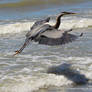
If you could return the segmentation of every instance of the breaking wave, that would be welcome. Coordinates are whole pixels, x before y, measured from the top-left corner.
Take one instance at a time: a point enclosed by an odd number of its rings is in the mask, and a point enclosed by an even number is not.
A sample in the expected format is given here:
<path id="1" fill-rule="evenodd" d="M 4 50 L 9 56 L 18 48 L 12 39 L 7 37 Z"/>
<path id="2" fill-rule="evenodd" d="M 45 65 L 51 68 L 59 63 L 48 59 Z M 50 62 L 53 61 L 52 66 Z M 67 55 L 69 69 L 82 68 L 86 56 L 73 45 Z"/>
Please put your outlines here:
<path id="1" fill-rule="evenodd" d="M 9 33 L 9 34 L 22 32 L 25 31 L 29 31 L 30 29 L 30 28 L 34 22 L 35 21 L 31 22 L 28 21 L 24 22 L 18 22 L 6 24 L 1 25 L 3 24 L 0 25 L 0 34 L 5 34 Z M 64 19 L 63 17 L 62 22 L 60 26 L 60 29 L 69 29 L 74 28 L 72 29 L 79 28 L 92 27 L 92 19 L 90 18 L 78 18 L 80 19 L 76 18 L 71 19 L 65 18 Z M 52 26 L 55 22 L 56 21 L 53 22 L 52 20 L 50 23 Z"/>
<path id="2" fill-rule="evenodd" d="M 62 86 L 67 85 L 72 83 L 73 82 L 68 80 L 62 76 L 57 76 L 53 74 L 48 74 L 50 75 L 44 75 L 39 77 L 41 78 L 37 77 L 39 78 L 35 77 L 30 77 L 32 76 L 28 77 L 23 77 L 25 78 L 21 77 L 23 78 L 17 80 L 17 82 L 14 82 L 14 80 L 11 84 L 7 83 L 0 89 L 0 92 L 31 92 L 39 90 L 41 88 L 46 88 L 50 86 L 58 86 L 56 87 L 60 86 L 58 87 Z M 10 83 L 12 80 L 13 79 L 10 79 Z"/>
<path id="3" fill-rule="evenodd" d="M 0 92 L 32 92 L 37 91 L 41 88 L 47 88 L 51 86 L 61 87 L 68 86 L 73 84 L 73 81 L 72 81 L 68 79 L 62 75 L 57 75 L 53 74 L 41 73 L 42 72 L 38 73 L 31 75 L 32 74 L 26 75 L 25 76 L 18 74 L 20 75 L 15 76 L 17 75 L 6 75 L 5 77 L 5 75 L 1 78 L 0 83 Z M 78 67 L 83 68 L 85 69 L 80 72 L 86 76 L 88 77 L 86 78 L 92 79 L 92 73 L 90 69 L 92 68 L 91 59 L 92 58 L 86 57 L 85 58 L 79 57 L 75 58 L 77 57 L 70 57 L 67 59 L 73 60 L 71 59 L 78 61 L 81 61 L 77 63 L 72 66 L 74 69 L 78 69 Z M 20 70 L 24 72 L 31 71 L 30 69 L 26 68 L 22 70 Z M 85 62 L 88 64 L 90 64 L 89 68 L 88 66 L 88 71 L 85 70 L 86 67 Z"/>

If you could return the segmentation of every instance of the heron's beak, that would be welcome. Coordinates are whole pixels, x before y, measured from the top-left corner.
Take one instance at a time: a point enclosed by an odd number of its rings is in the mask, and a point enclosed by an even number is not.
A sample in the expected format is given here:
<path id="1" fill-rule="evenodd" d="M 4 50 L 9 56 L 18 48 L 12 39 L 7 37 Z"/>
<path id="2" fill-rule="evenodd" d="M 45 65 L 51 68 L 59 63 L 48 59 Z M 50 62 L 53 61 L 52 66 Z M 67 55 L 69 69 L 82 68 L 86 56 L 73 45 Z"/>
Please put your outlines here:
<path id="1" fill-rule="evenodd" d="M 76 13 L 71 13 L 73 12 L 69 13 L 70 14 L 78 14 Z"/>
<path id="2" fill-rule="evenodd" d="M 72 14 L 76 14 L 78 13 L 68 12 L 61 12 L 65 15 Z"/>

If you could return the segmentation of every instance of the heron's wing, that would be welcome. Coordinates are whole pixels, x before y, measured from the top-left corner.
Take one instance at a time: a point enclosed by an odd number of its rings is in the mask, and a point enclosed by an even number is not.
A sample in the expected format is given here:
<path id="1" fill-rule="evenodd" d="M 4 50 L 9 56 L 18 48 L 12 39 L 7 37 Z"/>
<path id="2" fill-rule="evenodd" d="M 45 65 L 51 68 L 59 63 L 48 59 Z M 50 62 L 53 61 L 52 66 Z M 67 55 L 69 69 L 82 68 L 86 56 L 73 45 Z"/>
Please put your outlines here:
<path id="1" fill-rule="evenodd" d="M 61 37 L 53 38 L 48 37 L 44 35 L 41 36 L 39 40 L 38 39 L 39 44 L 52 45 L 62 45 L 76 40 L 79 36 L 73 34 L 67 33 L 64 32 Z M 57 30 L 57 32 L 58 32 L 58 31 Z M 80 34 L 80 36 L 81 36 L 81 35 Z"/>
<path id="2" fill-rule="evenodd" d="M 31 36 L 29 35 L 26 39 L 24 43 L 20 49 L 16 51 L 16 53 L 14 55 L 21 53 L 25 47 L 29 44 L 30 40 L 36 40 L 37 37 L 41 34 L 49 29 L 50 30 L 51 29 L 49 25 L 45 25 L 39 30 L 37 30 L 39 31 L 35 33 Z"/>
<path id="3" fill-rule="evenodd" d="M 72 29 L 66 31 L 62 30 L 54 29 L 52 26 L 52 29 L 44 32 L 45 33 L 40 34 L 43 35 L 49 38 L 60 38 L 66 33 L 68 33 L 72 31 Z"/>
<path id="4" fill-rule="evenodd" d="M 45 32 L 41 34 L 41 35 L 45 36 L 49 38 L 58 38 L 62 37 L 62 36 L 64 32 L 63 30 L 52 29 L 52 30 L 45 31 Z"/>
<path id="5" fill-rule="evenodd" d="M 36 28 L 31 31 L 30 31 L 26 34 L 26 38 L 31 39 L 32 37 L 32 41 L 34 37 L 34 39 L 43 33 L 49 30 L 50 30 L 54 29 L 48 24 L 43 24 L 45 25 L 42 25 Z"/>
<path id="6" fill-rule="evenodd" d="M 47 24 L 43 25 L 42 27 L 40 27 L 38 31 L 31 36 L 33 39 L 34 37 L 33 41 L 36 37 L 37 38 L 44 33 L 44 32 L 53 30 L 54 28 L 51 26 Z"/>
<path id="7" fill-rule="evenodd" d="M 42 20 L 36 21 L 30 29 L 31 30 L 27 32 L 26 37 L 28 38 L 35 34 L 35 33 L 39 32 L 43 25 L 48 25 L 44 23 L 46 23 L 49 22 L 50 18 L 50 17 L 47 18 Z"/>
<path id="8" fill-rule="evenodd" d="M 38 26 L 43 24 L 47 22 L 49 22 L 50 18 L 49 16 L 48 18 L 40 20 L 35 22 L 31 28 L 31 30 L 32 30 Z"/>

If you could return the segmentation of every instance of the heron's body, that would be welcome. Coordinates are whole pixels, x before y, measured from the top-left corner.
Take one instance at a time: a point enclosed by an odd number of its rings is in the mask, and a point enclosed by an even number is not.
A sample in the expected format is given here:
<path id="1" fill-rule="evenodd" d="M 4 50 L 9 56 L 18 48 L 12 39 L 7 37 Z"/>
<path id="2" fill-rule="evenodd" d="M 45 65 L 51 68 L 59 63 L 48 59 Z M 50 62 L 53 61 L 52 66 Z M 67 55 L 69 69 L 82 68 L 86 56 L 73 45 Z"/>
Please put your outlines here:
<path id="1" fill-rule="evenodd" d="M 77 36 L 73 34 L 68 33 L 69 31 L 73 31 L 71 30 L 65 31 L 59 30 L 58 33 L 56 29 L 52 31 L 47 31 L 41 34 L 37 39 L 35 37 L 34 41 L 38 42 L 40 44 L 49 45 L 53 46 L 57 45 L 61 45 L 74 41 L 79 37 L 82 36 L 82 32 L 81 35 Z"/>
<path id="2" fill-rule="evenodd" d="M 51 31 L 49 30 L 41 34 L 42 35 L 43 35 L 49 38 L 58 38 L 62 37 L 62 33 L 64 33 L 64 31 L 62 30 L 58 30 L 58 31 L 57 33 L 57 29 L 53 29 L 53 31 Z"/>

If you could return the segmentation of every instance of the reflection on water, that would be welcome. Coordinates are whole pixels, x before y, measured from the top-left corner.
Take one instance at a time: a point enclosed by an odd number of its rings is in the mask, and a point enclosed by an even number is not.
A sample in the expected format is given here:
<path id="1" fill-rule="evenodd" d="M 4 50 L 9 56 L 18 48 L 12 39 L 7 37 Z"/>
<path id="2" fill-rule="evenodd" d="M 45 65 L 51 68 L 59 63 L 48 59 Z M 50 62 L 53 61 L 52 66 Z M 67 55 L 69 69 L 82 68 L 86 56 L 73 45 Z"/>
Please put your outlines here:
<path id="1" fill-rule="evenodd" d="M 48 69 L 47 73 L 53 73 L 51 74 L 61 75 L 65 76 L 68 80 L 70 80 L 74 82 L 74 84 L 79 85 L 83 85 L 87 84 L 89 79 L 87 78 L 86 77 L 86 76 L 82 74 L 78 71 L 72 68 L 72 64 L 64 63 L 62 64 L 61 64 L 58 66 L 53 66 Z"/>

